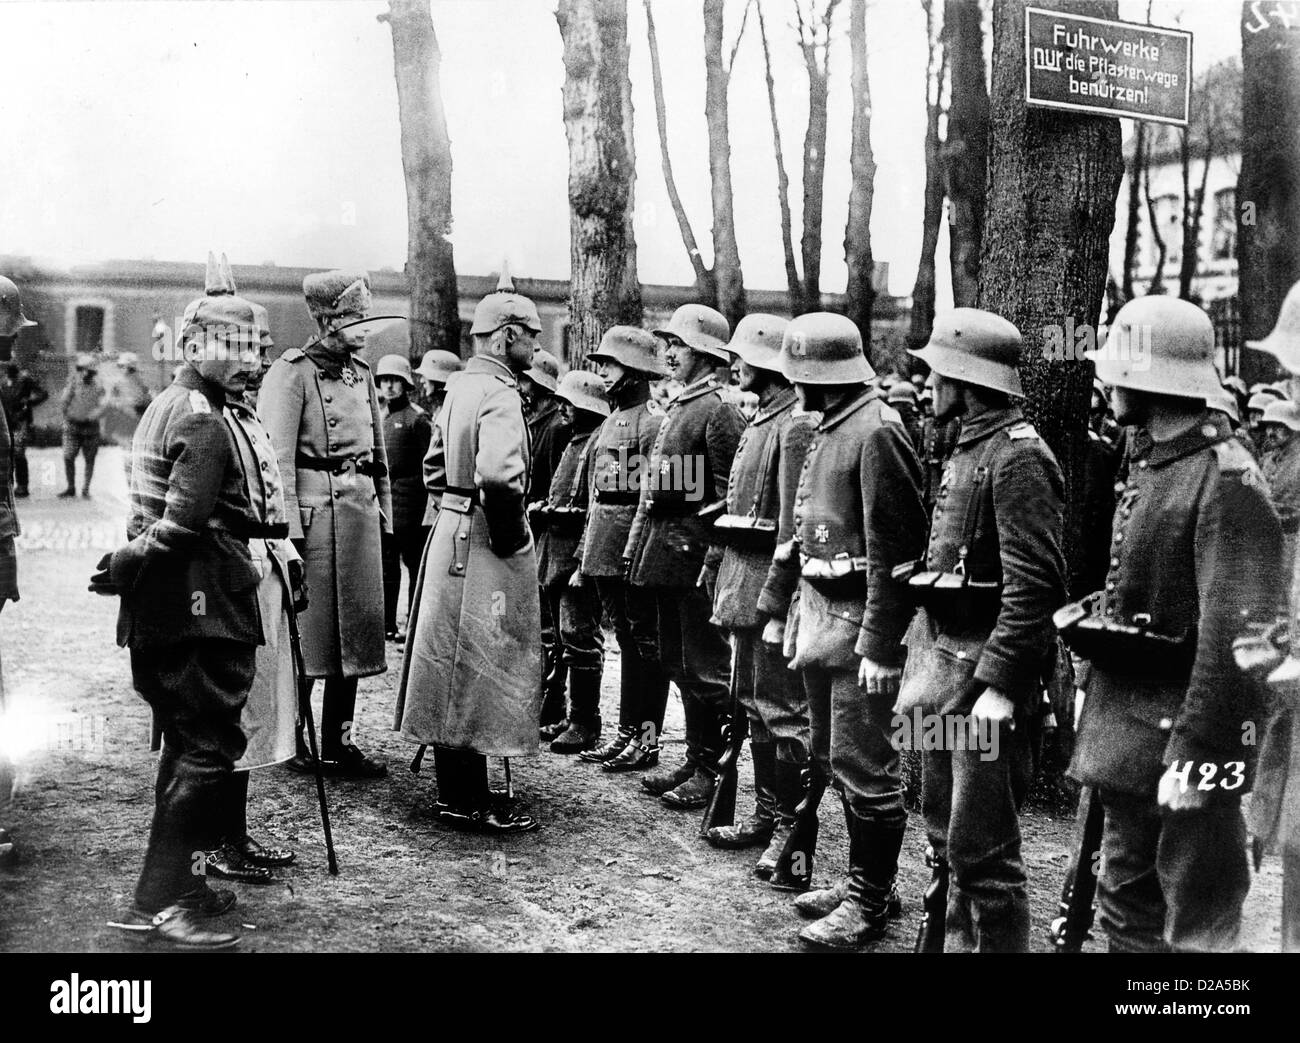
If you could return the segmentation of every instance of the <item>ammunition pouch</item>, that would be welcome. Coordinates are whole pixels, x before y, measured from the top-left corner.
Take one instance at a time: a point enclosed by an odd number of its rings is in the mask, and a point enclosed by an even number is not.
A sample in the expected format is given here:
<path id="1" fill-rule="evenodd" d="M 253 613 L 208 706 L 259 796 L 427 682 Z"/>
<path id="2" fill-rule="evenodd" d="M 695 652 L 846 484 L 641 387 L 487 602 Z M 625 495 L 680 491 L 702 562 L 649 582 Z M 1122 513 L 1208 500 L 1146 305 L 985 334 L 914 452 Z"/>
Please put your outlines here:
<path id="1" fill-rule="evenodd" d="M 645 500 L 647 513 L 653 517 L 676 517 L 699 516 L 700 510 L 694 502 L 689 502 L 670 494 L 666 496 L 662 491 Z"/>
<path id="2" fill-rule="evenodd" d="M 595 494 L 595 502 L 602 505 L 619 506 L 637 506 L 640 498 L 640 492 L 631 490 L 604 490 L 596 489 Z"/>
<path id="3" fill-rule="evenodd" d="M 1001 605 L 1002 585 L 1000 581 L 977 580 L 966 573 L 961 563 L 951 572 L 924 570 L 924 560 L 918 559 L 900 565 L 891 570 L 891 579 L 906 584 L 911 598 L 916 605 L 924 608 L 941 627 L 955 626 L 964 629 L 984 629 L 995 624 Z"/>
<path id="4" fill-rule="evenodd" d="M 585 508 L 569 506 L 554 506 L 542 503 L 530 506 L 528 513 L 528 520 L 535 534 L 545 531 L 562 536 L 576 536 L 582 533 L 587 513 Z"/>
<path id="5" fill-rule="evenodd" d="M 1063 607 L 1053 614 L 1053 622 L 1067 646 L 1076 654 L 1106 672 L 1135 677 L 1158 679 L 1185 677 L 1190 671 L 1195 654 L 1195 630 L 1177 636 L 1164 634 L 1151 630 L 1145 617 L 1136 615 L 1132 623 L 1124 623 L 1105 617 L 1101 611 L 1102 598 L 1099 592 Z"/>
<path id="6" fill-rule="evenodd" d="M 1233 652 L 1236 665 L 1245 673 L 1260 675 L 1271 672 L 1281 665 L 1291 649 L 1287 616 L 1280 616 L 1272 622 L 1249 622 L 1246 626 L 1246 632 L 1236 638 L 1233 643 Z"/>
<path id="7" fill-rule="evenodd" d="M 713 523 L 712 535 L 715 542 L 723 545 L 746 550 L 772 553 L 776 546 L 777 524 L 775 520 L 742 515 L 722 514 Z"/>
<path id="8" fill-rule="evenodd" d="M 835 599 L 865 597 L 867 586 L 866 568 L 868 559 L 864 556 L 852 557 L 846 555 L 828 559 L 816 558 L 800 551 L 801 577 L 825 597 Z"/>

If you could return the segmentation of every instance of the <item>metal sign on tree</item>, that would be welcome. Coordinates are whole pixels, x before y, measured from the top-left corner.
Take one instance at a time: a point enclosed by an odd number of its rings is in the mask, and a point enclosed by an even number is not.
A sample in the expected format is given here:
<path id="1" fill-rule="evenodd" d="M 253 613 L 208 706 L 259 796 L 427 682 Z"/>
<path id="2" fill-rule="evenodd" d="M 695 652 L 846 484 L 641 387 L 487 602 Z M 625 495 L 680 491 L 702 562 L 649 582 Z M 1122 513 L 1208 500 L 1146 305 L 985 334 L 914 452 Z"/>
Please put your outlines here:
<path id="1" fill-rule="evenodd" d="M 1137 23 L 1095 18 L 1030 7 L 1025 9 L 1025 97 L 1026 105 L 1139 119 L 1187 126 L 1190 100 L 1192 33 Z"/>

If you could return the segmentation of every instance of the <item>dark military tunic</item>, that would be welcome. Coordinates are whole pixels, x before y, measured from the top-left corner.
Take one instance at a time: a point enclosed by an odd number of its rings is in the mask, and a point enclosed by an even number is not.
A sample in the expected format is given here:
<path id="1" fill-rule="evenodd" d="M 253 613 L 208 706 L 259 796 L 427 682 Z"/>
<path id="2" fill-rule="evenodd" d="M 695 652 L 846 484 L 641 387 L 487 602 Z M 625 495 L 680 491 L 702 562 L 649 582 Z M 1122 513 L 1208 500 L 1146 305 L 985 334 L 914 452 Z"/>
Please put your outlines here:
<path id="1" fill-rule="evenodd" d="M 537 411 L 527 422 L 531 446 L 532 460 L 526 497 L 528 503 L 544 500 L 548 496 L 553 475 L 572 433 L 572 426 L 564 419 L 559 400 L 553 395 L 548 395 L 538 407 Z"/>
<path id="2" fill-rule="evenodd" d="M 408 400 L 401 409 L 393 410 L 385 406 L 383 414 L 383 438 L 388 463 L 392 505 L 392 525 L 394 532 L 421 527 L 426 509 L 427 495 L 423 478 L 423 462 L 431 439 L 432 421 L 423 409 Z"/>
<path id="3" fill-rule="evenodd" d="M 584 520 L 583 514 L 550 513 L 537 542 L 539 584 L 544 588 L 571 575 L 578 564 L 578 553 L 582 537 Z M 563 452 L 553 475 L 547 505 L 562 512 L 574 511 L 585 512 L 587 508 L 593 431 L 575 431 Z"/>
<path id="4" fill-rule="evenodd" d="M 624 555 L 632 561 L 630 579 L 638 585 L 694 589 L 711 540 L 709 523 L 695 516 L 700 509 L 722 498 L 745 421 L 739 412 L 721 399 L 721 384 L 711 375 L 687 386 L 671 404 L 659 427 L 645 471 L 637 511 Z"/>

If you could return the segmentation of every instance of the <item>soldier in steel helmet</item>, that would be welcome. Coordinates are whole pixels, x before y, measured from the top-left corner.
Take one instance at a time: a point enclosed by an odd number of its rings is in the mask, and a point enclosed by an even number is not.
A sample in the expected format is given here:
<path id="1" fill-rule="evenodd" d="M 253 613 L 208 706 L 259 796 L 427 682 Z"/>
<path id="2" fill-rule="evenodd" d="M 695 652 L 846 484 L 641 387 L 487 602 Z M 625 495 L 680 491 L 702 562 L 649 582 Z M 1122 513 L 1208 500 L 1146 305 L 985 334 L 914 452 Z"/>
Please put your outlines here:
<path id="1" fill-rule="evenodd" d="M 15 537 L 21 533 L 13 497 L 14 457 L 10 430 L 6 410 L 0 410 L 0 526 L 0 611 L 8 601 L 19 601 L 15 545 Z M 0 276 L 0 360 L 7 362 L 11 357 L 19 330 L 37 325 L 24 315 L 18 289 L 8 278 Z M 13 766 L 8 763 L 0 743 L 0 811 L 9 802 L 14 775 Z M 17 850 L 5 829 L 0 824 L 0 867 L 17 861 Z M 3 676 L 0 671 L 0 728 L 4 727 L 5 702 Z"/>
<path id="2" fill-rule="evenodd" d="M 422 398 L 422 405 L 432 422 L 441 408 L 445 395 L 447 381 L 451 374 L 458 372 L 464 368 L 464 363 L 461 358 L 449 351 L 437 349 L 426 352 L 421 358 L 415 374 L 420 378 Z"/>
<path id="3" fill-rule="evenodd" d="M 358 679 L 386 671 L 382 569 L 382 537 L 391 533 L 392 506 L 378 397 L 368 365 L 360 356 L 372 302 L 368 275 L 363 271 L 333 271 L 308 275 L 302 284 L 306 305 L 317 326 L 317 333 L 304 347 L 288 349 L 270 366 L 259 397 L 259 412 L 278 454 L 291 537 L 305 562 L 312 598 L 301 618 L 301 643 L 307 677 L 324 679 L 321 756 L 325 772 L 342 778 L 371 779 L 385 775 L 388 766 L 366 755 L 354 741 Z M 312 761 L 299 735 L 299 752 L 286 766 L 300 773 L 312 772 Z"/>
<path id="4" fill-rule="evenodd" d="M 14 356 L 19 330 L 35 324 L 23 315 L 17 288 L 9 279 L 0 276 L 0 362 L 5 370 L 0 375 L 0 400 L 8 427 L 13 459 L 14 496 L 21 498 L 29 496 L 29 474 L 25 449 L 31 433 L 34 410 L 48 399 L 49 393 L 32 374 L 20 366 Z"/>
<path id="5" fill-rule="evenodd" d="M 584 582 L 578 570 L 580 545 L 588 507 L 593 434 L 610 412 L 603 380 L 593 372 L 569 371 L 557 387 L 556 396 L 572 434 L 553 475 L 548 498 L 529 506 L 537 539 L 538 570 L 541 588 L 557 638 L 557 654 L 567 674 L 569 696 L 566 729 L 553 740 L 550 747 L 554 753 L 571 754 L 590 750 L 598 744 L 603 726 L 599 711 L 604 646 L 599 595 L 594 585 Z"/>
<path id="6" fill-rule="evenodd" d="M 1215 333 L 1207 315 L 1187 301 L 1147 296 L 1127 303 L 1117 315 L 1105 344 L 1092 354 L 1099 377 L 1111 386 L 1117 422 L 1137 428 L 1127 480 L 1116 511 L 1107 577 L 1102 591 L 1060 618 L 1064 639 L 1092 664 L 1070 773 L 1094 791 L 1106 810 L 1098 891 L 1100 921 L 1112 951 L 1225 951 L 1235 947 L 1249 881 L 1240 797 L 1251 789 L 1260 691 L 1234 664 L 1232 645 L 1250 621 L 1272 622 L 1284 596 L 1277 568 L 1283 551 L 1280 527 L 1257 464 L 1232 436 L 1227 419 L 1205 407 L 1220 385 L 1213 365 Z"/>
<path id="7" fill-rule="evenodd" d="M 540 613 L 537 562 L 525 511 L 530 449 L 517 379 L 531 366 L 541 324 L 535 305 L 506 282 L 478 304 L 471 329 L 475 354 L 448 384 L 447 398 L 436 419 L 425 465 L 425 484 L 436 509 L 408 631 L 395 723 L 404 738 L 433 747 L 438 789 L 437 818 L 445 826 L 475 832 L 507 834 L 536 830 L 538 821 L 489 790 L 486 757 L 536 757 L 541 688 Z"/>
<path id="8" fill-rule="evenodd" d="M 849 839 L 847 880 L 804 913 L 826 913 L 799 934 L 804 943 L 821 948 L 856 949 L 882 936 L 890 919 L 902 913 L 894 882 L 906 822 L 899 752 L 890 743 L 890 719 L 902 663 L 901 640 L 910 615 L 903 588 L 892 576 L 894 568 L 918 555 L 925 536 L 920 469 L 900 416 L 873 386 L 874 372 L 865 355 L 860 333 L 852 320 L 828 313 L 809 313 L 793 319 L 783 334 L 781 372 L 803 392 L 805 405 L 821 414 L 801 467 L 792 513 L 793 544 L 778 551 L 778 558 L 798 557 L 800 579 L 784 634 L 775 626 L 766 638 L 781 637 L 792 667 L 801 671 L 810 713 L 811 753 L 804 798 L 796 815 L 814 821 L 824 788 L 831 784 L 840 793 Z M 771 883 L 781 889 L 806 891 L 811 879 L 817 831 L 797 826 L 777 860 Z"/>
<path id="9" fill-rule="evenodd" d="M 597 351 L 587 355 L 604 384 L 612 412 L 592 437 L 588 515 L 579 552 L 581 564 L 573 582 L 594 585 L 620 650 L 619 728 L 608 741 L 579 755 L 581 760 L 600 764 L 607 773 L 642 770 L 657 766 L 669 685 L 660 659 L 656 605 L 652 590 L 626 579 L 623 555 L 637 509 L 641 485 L 662 417 L 651 411 L 651 381 L 667 376 L 668 371 L 658 356 L 656 339 L 645 330 L 618 324 L 605 331 Z"/>
<path id="10" fill-rule="evenodd" d="M 1017 370 L 1022 338 L 1013 323 L 987 311 L 959 307 L 937 318 L 928 344 L 913 353 L 931 368 L 936 420 L 960 419 L 960 431 L 937 493 L 925 552 L 910 571 L 909 588 L 922 609 L 908 634 L 908 673 L 896 708 L 910 724 L 922 714 L 942 715 L 944 742 L 923 744 L 913 730 L 911 746 L 922 746 L 923 800 L 932 867 L 937 877 L 949 873 L 945 934 L 928 922 L 948 951 L 1028 951 L 1030 919 L 1027 878 L 1022 852 L 1018 813 L 1032 777 L 1031 727 L 1055 648 L 1051 614 L 1066 600 L 1061 535 L 1064 487 L 1057 461 L 1017 404 L 1023 393 Z"/>
<path id="11" fill-rule="evenodd" d="M 376 369 L 376 379 L 383 397 L 383 436 L 388 463 L 393 515 L 391 519 L 392 532 L 383 540 L 384 622 L 386 637 L 401 644 L 405 638 L 397 629 L 397 613 L 402 567 L 406 568 L 408 583 L 408 618 L 416 586 L 420 560 L 429 530 L 425 520 L 427 496 L 423 478 L 423 462 L 431 440 L 432 422 L 427 412 L 410 399 L 415 386 L 409 360 L 399 355 L 387 355 L 380 359 Z"/>
<path id="12" fill-rule="evenodd" d="M 1287 400 L 1277 400 L 1267 405 L 1261 420 L 1267 459 L 1261 466 L 1267 485 L 1271 501 L 1278 514 L 1284 541 L 1284 552 L 1281 564 L 1282 575 L 1289 575 L 1294 559 L 1297 537 L 1300 532 L 1300 404 Z"/>
<path id="13" fill-rule="evenodd" d="M 226 948 L 238 942 L 237 935 L 205 927 L 198 918 L 220 914 L 235 904 L 235 893 L 211 889 L 202 874 L 205 853 L 221 846 L 231 773 L 248 745 L 240 720 L 255 674 L 257 648 L 265 641 L 258 599 L 259 574 L 247 542 L 260 531 L 223 408 L 241 395 L 257 362 L 258 327 L 254 305 L 235 294 L 205 297 L 189 306 L 181 336 L 185 360 L 175 381 L 155 398 L 136 427 L 128 473 L 128 544 L 104 557 L 90 583 L 92 592 L 120 596 L 117 642 L 130 649 L 133 684 L 152 709 L 162 737 L 153 822 L 132 909 L 117 925 L 139 939 L 193 949 Z"/>
<path id="14" fill-rule="evenodd" d="M 82 498 L 89 498 L 95 463 L 101 438 L 101 421 L 107 405 L 105 389 L 98 376 L 99 361 L 96 355 L 87 352 L 77 354 L 73 373 L 62 391 L 60 399 L 64 419 L 62 448 L 66 482 L 66 487 L 59 495 L 60 499 L 76 497 L 76 460 L 79 454 L 84 460 Z"/>
<path id="15" fill-rule="evenodd" d="M 779 644 L 760 640 L 768 620 L 785 618 L 791 593 L 789 584 L 768 581 L 781 523 L 782 489 L 795 483 L 814 428 L 812 415 L 798 408 L 794 388 L 780 371 L 780 348 L 787 320 L 758 312 L 742 318 L 727 348 L 738 356 L 739 388 L 756 397 L 758 408 L 741 436 L 728 483 L 725 512 L 713 525 L 720 541 L 706 556 L 705 568 L 716 574 L 707 581 L 714 590 L 712 622 L 728 633 L 733 652 L 732 693 L 748 720 L 755 795 L 754 812 L 737 824 L 710 828 L 706 840 L 722 848 L 762 847 L 755 873 L 768 879 L 793 826 L 795 809 L 802 796 L 802 775 L 810 746 L 807 699 L 799 675 L 790 669 Z"/>
<path id="16" fill-rule="evenodd" d="M 731 363 L 726 347 L 730 331 L 725 318 L 714 309 L 689 303 L 678 308 L 666 326 L 653 332 L 664 342 L 669 368 L 685 387 L 668 408 L 653 443 L 634 521 L 625 551 L 630 582 L 654 590 L 661 662 L 679 689 L 685 707 L 687 758 L 681 766 L 661 766 L 640 779 L 643 788 L 676 809 L 703 807 L 711 796 L 722 751 L 723 722 L 728 710 L 729 649 L 719 630 L 711 624 L 712 591 L 701 585 L 703 563 L 712 540 L 709 523 L 698 516 L 700 509 L 723 497 L 744 422 L 739 412 L 724 401 L 715 369 Z"/>

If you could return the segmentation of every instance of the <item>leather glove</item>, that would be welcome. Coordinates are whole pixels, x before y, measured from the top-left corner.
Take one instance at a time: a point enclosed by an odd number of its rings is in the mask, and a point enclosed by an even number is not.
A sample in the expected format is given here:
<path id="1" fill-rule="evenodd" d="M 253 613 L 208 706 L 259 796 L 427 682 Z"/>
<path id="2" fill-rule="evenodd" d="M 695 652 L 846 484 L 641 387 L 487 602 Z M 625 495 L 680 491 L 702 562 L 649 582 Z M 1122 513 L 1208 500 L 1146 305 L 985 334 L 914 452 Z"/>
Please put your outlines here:
<path id="1" fill-rule="evenodd" d="M 307 608 L 309 603 L 308 596 L 309 590 L 306 575 L 306 569 L 303 560 L 288 560 L 288 575 L 292 605 L 295 613 L 303 613 Z"/>
<path id="2" fill-rule="evenodd" d="M 491 505 L 485 504 L 483 508 L 488 527 L 488 540 L 490 548 L 498 557 L 505 558 L 512 556 L 528 545 L 530 534 L 522 497 L 505 497 L 498 495 L 493 497 Z"/>
<path id="3" fill-rule="evenodd" d="M 697 586 L 705 591 L 711 603 L 715 599 L 717 579 L 717 569 L 706 564 L 702 568 L 697 580 Z"/>
<path id="4" fill-rule="evenodd" d="M 121 592 L 111 577 L 112 554 L 110 553 L 102 556 L 96 567 L 97 571 L 92 574 L 88 588 L 90 592 L 105 596 L 117 596 Z"/>

